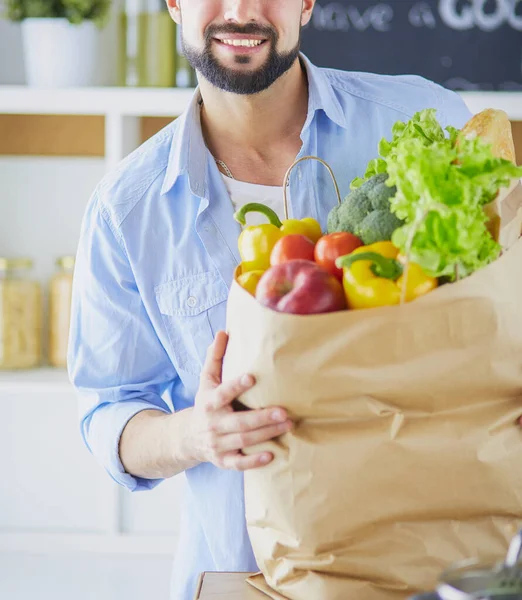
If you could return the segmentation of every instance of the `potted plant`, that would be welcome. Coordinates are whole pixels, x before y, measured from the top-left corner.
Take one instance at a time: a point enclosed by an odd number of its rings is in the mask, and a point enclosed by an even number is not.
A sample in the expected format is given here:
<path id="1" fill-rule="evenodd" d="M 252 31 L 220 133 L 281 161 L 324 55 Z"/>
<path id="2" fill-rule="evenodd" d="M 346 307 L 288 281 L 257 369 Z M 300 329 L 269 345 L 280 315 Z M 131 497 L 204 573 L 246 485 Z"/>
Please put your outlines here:
<path id="1" fill-rule="evenodd" d="M 98 30 L 105 26 L 109 16 L 111 0 L 6 0 L 8 19 L 21 22 L 26 78 L 28 85 L 43 87 L 63 87 L 88 86 L 94 84 L 97 64 L 97 50 L 99 46 Z"/>

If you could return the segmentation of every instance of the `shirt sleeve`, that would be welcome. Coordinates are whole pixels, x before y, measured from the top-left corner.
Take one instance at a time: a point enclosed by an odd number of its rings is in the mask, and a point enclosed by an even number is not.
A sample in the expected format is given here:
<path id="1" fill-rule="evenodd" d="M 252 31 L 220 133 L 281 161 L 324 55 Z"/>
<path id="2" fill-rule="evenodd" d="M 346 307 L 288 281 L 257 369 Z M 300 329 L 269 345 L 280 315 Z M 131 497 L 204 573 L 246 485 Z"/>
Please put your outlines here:
<path id="1" fill-rule="evenodd" d="M 160 483 L 161 479 L 150 480 L 134 477 L 125 471 L 119 456 L 119 442 L 122 431 L 129 420 L 142 410 L 153 409 L 169 413 L 171 409 L 162 398 L 162 394 L 177 376 L 174 368 L 155 332 L 142 302 L 123 244 L 116 230 L 111 226 L 109 217 L 95 192 L 86 211 L 82 225 L 74 275 L 68 359 L 69 377 L 79 396 L 79 408 L 82 437 L 87 447 L 115 481 L 131 491 L 151 489 Z"/>
<path id="2" fill-rule="evenodd" d="M 456 92 L 445 88 L 434 83 L 439 100 L 440 123 L 444 127 L 451 125 L 460 130 L 473 115 L 462 97 Z"/>

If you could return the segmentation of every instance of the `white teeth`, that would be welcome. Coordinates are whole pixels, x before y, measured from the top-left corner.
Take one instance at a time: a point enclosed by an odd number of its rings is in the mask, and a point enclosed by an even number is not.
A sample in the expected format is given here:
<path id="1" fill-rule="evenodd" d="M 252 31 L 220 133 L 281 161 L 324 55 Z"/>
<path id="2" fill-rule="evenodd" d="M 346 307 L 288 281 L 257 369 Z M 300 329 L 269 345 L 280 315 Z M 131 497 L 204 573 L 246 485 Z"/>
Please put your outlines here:
<path id="1" fill-rule="evenodd" d="M 237 39 L 230 40 L 224 39 L 220 41 L 227 45 L 237 46 L 254 47 L 261 44 L 262 40 Z"/>

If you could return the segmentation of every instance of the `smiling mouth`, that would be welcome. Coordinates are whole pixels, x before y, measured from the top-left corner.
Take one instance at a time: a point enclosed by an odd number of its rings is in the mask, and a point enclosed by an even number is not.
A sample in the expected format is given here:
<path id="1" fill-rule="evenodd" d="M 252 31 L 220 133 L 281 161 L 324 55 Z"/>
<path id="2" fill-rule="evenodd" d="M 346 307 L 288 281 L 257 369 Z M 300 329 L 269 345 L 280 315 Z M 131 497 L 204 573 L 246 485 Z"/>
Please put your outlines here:
<path id="1" fill-rule="evenodd" d="M 267 40 L 255 39 L 223 39 L 215 38 L 217 42 L 223 45 L 237 47 L 254 48 L 266 43 Z"/>

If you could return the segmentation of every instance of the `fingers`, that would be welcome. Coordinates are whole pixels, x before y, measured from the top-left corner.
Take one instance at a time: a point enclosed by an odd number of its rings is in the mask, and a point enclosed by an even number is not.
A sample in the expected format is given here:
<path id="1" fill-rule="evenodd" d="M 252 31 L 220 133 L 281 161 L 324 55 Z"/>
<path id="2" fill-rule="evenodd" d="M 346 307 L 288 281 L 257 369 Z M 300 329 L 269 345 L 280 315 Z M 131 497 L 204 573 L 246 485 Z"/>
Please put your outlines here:
<path id="1" fill-rule="evenodd" d="M 224 416 L 217 421 L 214 429 L 216 433 L 221 434 L 236 433 L 245 432 L 258 429 L 267 426 L 287 421 L 287 414 L 285 410 L 273 407 L 264 409 L 241 412 L 231 413 Z"/>
<path id="2" fill-rule="evenodd" d="M 223 331 L 218 331 L 213 343 L 208 347 L 205 362 L 202 368 L 201 377 L 202 384 L 208 383 L 213 386 L 221 384 L 223 356 L 224 357 L 228 341 L 228 335 Z"/>
<path id="3" fill-rule="evenodd" d="M 238 433 L 233 433 L 221 436 L 216 439 L 216 446 L 215 450 L 219 453 L 224 453 L 235 450 L 239 450 L 253 446 L 273 439 L 290 431 L 292 427 L 291 421 L 284 421 L 286 422 L 271 425 L 250 431 Z"/>
<path id="4" fill-rule="evenodd" d="M 233 400 L 234 400 L 251 388 L 252 388 L 255 383 L 255 379 L 250 375 L 243 375 L 243 376 L 225 383 L 219 386 L 212 395 L 212 397 L 208 402 L 206 407 L 208 411 L 217 411 L 231 404 Z"/>
<path id="5" fill-rule="evenodd" d="M 238 452 L 230 452 L 223 455 L 221 461 L 220 468 L 242 471 L 244 471 L 265 466 L 273 460 L 273 456 L 270 452 L 265 452 L 246 456 Z"/>

